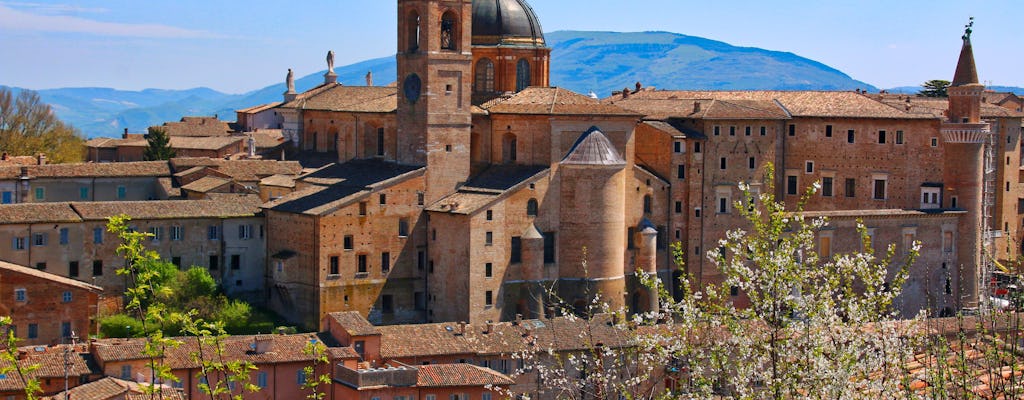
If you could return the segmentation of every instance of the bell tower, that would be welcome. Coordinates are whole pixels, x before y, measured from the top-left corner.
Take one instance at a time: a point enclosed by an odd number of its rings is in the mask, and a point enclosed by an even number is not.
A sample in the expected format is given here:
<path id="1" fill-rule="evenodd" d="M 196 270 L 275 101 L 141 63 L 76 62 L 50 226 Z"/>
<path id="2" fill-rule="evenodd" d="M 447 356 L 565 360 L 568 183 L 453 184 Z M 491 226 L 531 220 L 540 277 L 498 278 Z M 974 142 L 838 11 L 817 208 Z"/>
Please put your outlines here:
<path id="1" fill-rule="evenodd" d="M 468 179 L 470 171 L 470 159 L 472 72 L 472 0 L 398 0 L 398 51 L 397 55 L 398 77 L 398 161 L 403 164 L 427 166 L 426 202 L 434 202 L 455 191 L 459 185 Z"/>

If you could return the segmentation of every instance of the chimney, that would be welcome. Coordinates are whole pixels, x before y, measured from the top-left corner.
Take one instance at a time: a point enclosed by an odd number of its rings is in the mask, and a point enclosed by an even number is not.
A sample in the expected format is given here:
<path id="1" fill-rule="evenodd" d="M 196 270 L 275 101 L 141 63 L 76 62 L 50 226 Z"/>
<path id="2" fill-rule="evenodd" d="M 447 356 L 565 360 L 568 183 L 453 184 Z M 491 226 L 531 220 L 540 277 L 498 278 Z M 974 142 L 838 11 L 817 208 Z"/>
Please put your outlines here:
<path id="1" fill-rule="evenodd" d="M 254 137 L 255 136 L 250 135 L 247 140 L 248 146 L 248 154 L 250 158 L 255 158 L 256 154 L 256 141 Z"/>
<path id="2" fill-rule="evenodd" d="M 694 101 L 693 112 L 695 113 L 699 113 L 701 110 L 701 103 L 698 101 Z"/>
<path id="3" fill-rule="evenodd" d="M 635 92 L 640 92 L 643 86 L 642 85 L 639 81 L 635 83 Z"/>
<path id="4" fill-rule="evenodd" d="M 122 139 L 127 139 L 128 137 L 128 128 L 124 128 L 124 130 L 123 134 Z"/>
<path id="5" fill-rule="evenodd" d="M 485 333 L 488 334 L 492 333 L 493 332 L 494 324 L 492 321 L 488 320 L 486 324 L 486 328 Z"/>
<path id="6" fill-rule="evenodd" d="M 465 332 L 467 323 L 463 321 L 464 322 L 459 322 L 459 331 L 458 335 L 463 336 L 461 335 L 465 335 Z"/>
<path id="7" fill-rule="evenodd" d="M 628 99 L 630 95 L 630 91 L 629 88 L 624 88 L 622 92 L 622 98 L 624 99 Z"/>
<path id="8" fill-rule="evenodd" d="M 40 165 L 46 165 L 47 160 L 45 154 L 43 153 L 39 153 L 37 156 L 37 164 Z"/>
<path id="9" fill-rule="evenodd" d="M 513 325 L 516 326 L 521 325 L 522 321 L 522 314 L 516 314 L 515 319 L 513 322 Z"/>
<path id="10" fill-rule="evenodd" d="M 0 159 L 4 160 L 5 161 L 9 159 L 9 154 L 7 152 L 3 152 L 1 156 L 0 154 Z"/>
<path id="11" fill-rule="evenodd" d="M 366 81 L 366 86 L 374 86 L 373 80 L 373 76 L 372 71 L 368 71 L 365 77 Z"/>

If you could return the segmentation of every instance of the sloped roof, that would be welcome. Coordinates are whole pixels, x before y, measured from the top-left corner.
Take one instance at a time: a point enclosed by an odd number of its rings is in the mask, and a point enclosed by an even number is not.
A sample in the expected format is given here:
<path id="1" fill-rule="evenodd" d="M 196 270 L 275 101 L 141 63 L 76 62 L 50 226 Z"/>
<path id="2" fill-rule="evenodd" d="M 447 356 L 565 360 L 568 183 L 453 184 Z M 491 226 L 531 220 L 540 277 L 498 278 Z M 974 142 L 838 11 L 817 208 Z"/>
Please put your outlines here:
<path id="1" fill-rule="evenodd" d="M 353 311 L 347 312 L 339 312 L 329 313 L 327 317 L 334 320 L 352 336 L 369 336 L 380 335 L 380 332 L 365 318 L 357 312 Z"/>
<path id="2" fill-rule="evenodd" d="M 180 171 L 175 176 L 185 173 L 194 173 L 202 170 L 197 168 L 208 167 L 233 179 L 240 182 L 255 182 L 265 177 L 281 174 L 288 175 L 297 175 L 303 170 L 300 163 L 296 161 L 260 160 L 228 160 L 213 158 L 174 158 L 169 161 L 176 171 Z"/>
<path id="3" fill-rule="evenodd" d="M 246 361 L 258 364 L 301 362 L 311 361 L 314 357 L 303 353 L 304 346 L 315 339 L 330 347 L 337 347 L 337 343 L 326 333 L 307 333 L 288 335 L 245 335 L 229 336 L 223 340 L 224 357 L 226 361 Z M 101 339 L 94 342 L 93 353 L 97 360 L 102 362 L 139 360 L 148 358 L 143 353 L 146 342 L 145 338 L 134 338 L 132 339 Z M 198 363 L 190 356 L 199 350 L 200 344 L 197 337 L 176 337 L 171 338 L 181 343 L 179 347 L 168 348 L 165 354 L 165 364 L 172 369 L 198 368 Z M 262 353 L 253 351 L 252 346 L 257 340 L 269 342 L 269 350 Z M 203 349 L 213 352 L 208 345 L 203 345 Z"/>
<path id="4" fill-rule="evenodd" d="M 377 113 L 389 113 L 397 111 L 397 88 L 393 87 L 367 86 L 347 86 L 334 84 L 318 87 L 306 92 L 295 100 L 280 106 L 284 108 L 344 112 Z"/>
<path id="5" fill-rule="evenodd" d="M 0 273 L 16 273 L 26 275 L 45 280 L 62 285 L 76 288 L 96 293 L 102 293 L 103 289 L 98 286 L 92 285 L 79 281 L 32 268 L 27 267 L 11 263 L 0 261 Z"/>
<path id="6" fill-rule="evenodd" d="M 145 162 L 93 163 L 54 164 L 25 166 L 0 166 L 0 179 L 12 179 L 21 176 L 22 168 L 26 168 L 30 178 L 95 178 L 118 177 L 150 177 L 171 176 L 171 171 L 167 161 L 147 161 Z"/>
<path id="7" fill-rule="evenodd" d="M 125 214 L 134 219 L 145 219 L 149 220 L 164 219 L 195 218 L 218 218 L 247 217 L 256 215 L 260 210 L 258 203 L 247 200 L 241 196 L 235 196 L 236 201 L 228 201 L 224 198 L 220 201 L 204 200 L 168 200 L 113 202 L 88 202 L 70 203 L 83 220 L 105 220 L 111 216 Z M 259 196 L 249 196 L 254 199 Z"/>
<path id="8" fill-rule="evenodd" d="M 229 136 L 233 130 L 228 122 L 220 121 L 216 117 L 200 116 L 199 117 L 192 116 L 188 117 L 183 117 L 179 122 L 166 122 L 161 126 L 153 127 L 162 129 L 170 136 L 186 136 L 201 137 L 224 136 Z"/>
<path id="9" fill-rule="evenodd" d="M 17 204 L 6 204 L 0 205 L 0 223 L 5 224 L 20 224 L 43 223 L 81 222 L 81 218 L 70 205 L 69 203 L 19 203 Z"/>
<path id="10" fill-rule="evenodd" d="M 968 34 L 964 36 L 963 43 L 955 73 L 950 86 L 954 87 L 975 84 L 979 84 L 978 74 L 973 53 L 973 48 Z"/>
<path id="11" fill-rule="evenodd" d="M 283 104 L 283 102 L 273 102 L 271 103 L 263 104 L 243 109 L 237 110 L 235 111 L 239 113 L 253 114 L 277 107 Z"/>
<path id="12" fill-rule="evenodd" d="M 626 164 L 625 160 L 606 136 L 596 127 L 592 127 L 580 137 L 560 163 L 564 165 L 584 165 L 607 166 L 621 166 Z"/>
<path id="13" fill-rule="evenodd" d="M 181 187 L 182 190 L 184 190 L 201 193 L 205 193 L 231 183 L 230 180 L 212 176 L 207 176 Z"/>
<path id="14" fill-rule="evenodd" d="M 402 180 L 425 173 L 425 168 L 405 165 L 373 159 L 374 160 L 355 160 L 340 164 L 332 164 L 307 174 L 302 175 L 299 179 L 314 186 L 290 194 L 265 204 L 264 208 L 277 211 L 310 215 L 322 215 L 333 211 L 372 191 L 374 187 Z"/>
<path id="15" fill-rule="evenodd" d="M 492 165 L 479 174 L 473 177 L 456 192 L 426 207 L 428 211 L 469 215 L 477 212 L 482 208 L 521 189 L 528 182 L 536 180 L 540 175 L 547 173 L 549 168 L 542 166 L 502 165 Z"/>
<path id="16" fill-rule="evenodd" d="M 481 109 L 493 114 L 524 114 L 547 115 L 593 115 L 616 116 L 639 116 L 636 113 L 611 104 L 603 104 L 598 100 L 565 89 L 554 87 L 531 87 L 514 94 L 498 97 L 479 105 Z"/>
<path id="17" fill-rule="evenodd" d="M 766 101 L 776 101 L 788 115 L 798 117 L 857 118 L 912 119 L 932 119 L 931 116 L 909 113 L 889 106 L 862 94 L 845 91 L 691 91 L 645 90 L 633 94 L 627 99 L 616 97 L 607 98 L 602 102 L 610 104 L 626 103 L 641 100 L 675 100 L 690 99 L 681 105 L 685 112 L 687 104 L 692 108 L 692 99 L 707 99 L 749 106 L 756 104 L 767 105 Z M 738 101 L 755 101 L 759 103 L 742 103 Z M 655 111 L 653 118 L 657 118 Z"/>
<path id="18" fill-rule="evenodd" d="M 491 385 L 500 386 L 512 385 L 514 381 L 509 377 L 490 369 L 466 363 L 458 363 L 456 364 L 437 364 L 417 366 L 418 371 L 416 386 L 428 388 L 474 386 L 487 386 Z"/>
<path id="19" fill-rule="evenodd" d="M 936 98 L 911 95 L 885 94 L 874 94 L 869 96 L 892 107 L 904 110 L 906 113 L 929 115 L 938 118 L 943 118 L 949 106 L 949 100 L 946 98 Z M 981 118 L 1024 118 L 1024 113 L 1012 110 L 989 103 L 981 103 Z"/>

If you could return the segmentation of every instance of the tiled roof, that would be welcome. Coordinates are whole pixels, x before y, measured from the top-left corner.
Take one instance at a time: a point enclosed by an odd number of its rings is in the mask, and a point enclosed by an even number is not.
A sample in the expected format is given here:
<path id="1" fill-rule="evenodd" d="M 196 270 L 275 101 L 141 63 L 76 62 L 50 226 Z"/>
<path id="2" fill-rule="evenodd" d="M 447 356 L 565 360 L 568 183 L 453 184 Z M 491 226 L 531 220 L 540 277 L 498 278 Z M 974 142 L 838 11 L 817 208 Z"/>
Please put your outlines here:
<path id="1" fill-rule="evenodd" d="M 933 98 L 910 95 L 878 94 L 869 95 L 869 96 L 893 107 L 904 110 L 905 112 L 917 114 L 930 115 L 940 119 L 945 119 L 945 113 L 948 109 L 949 103 L 947 98 Z M 1012 110 L 989 103 L 981 103 L 981 118 L 1024 118 L 1024 113 Z"/>
<path id="2" fill-rule="evenodd" d="M 255 139 L 257 149 L 266 149 L 273 148 L 285 143 L 285 138 L 281 129 L 261 129 L 255 132 L 247 133 Z"/>
<path id="3" fill-rule="evenodd" d="M 979 84 L 978 74 L 973 53 L 973 47 L 968 33 L 963 39 L 963 43 L 957 66 L 950 86 L 954 87 L 975 84 Z"/>
<path id="4" fill-rule="evenodd" d="M 283 104 L 282 102 L 274 102 L 270 103 L 264 104 L 238 110 L 235 112 L 242 113 L 252 114 L 274 108 Z"/>
<path id="5" fill-rule="evenodd" d="M 258 160 L 227 160 L 211 158 L 176 158 L 169 161 L 176 171 L 188 171 L 196 167 L 209 167 L 240 182 L 256 182 L 265 177 L 281 174 L 296 175 L 302 171 L 302 166 L 296 161 Z"/>
<path id="6" fill-rule="evenodd" d="M 311 361 L 313 357 L 302 352 L 306 345 L 315 339 L 330 347 L 338 347 L 336 342 L 328 335 L 316 333 L 308 334 L 280 335 L 251 335 L 229 336 L 222 341 L 224 361 L 246 361 L 257 365 L 262 364 L 305 362 Z M 147 339 L 101 339 L 93 342 L 93 355 L 102 363 L 138 360 L 147 358 L 142 352 Z M 192 359 L 191 354 L 198 352 L 200 344 L 196 337 L 177 337 L 173 339 L 181 343 L 178 347 L 168 349 L 165 353 L 165 364 L 172 369 L 191 369 L 198 368 L 198 363 Z M 267 341 L 269 346 L 267 351 L 261 353 L 254 351 L 254 346 L 257 341 Z M 203 345 L 203 350 L 212 352 L 208 345 Z M 340 355 L 350 354 L 341 351 Z"/>
<path id="7" fill-rule="evenodd" d="M 201 193 L 205 193 L 231 183 L 230 180 L 212 176 L 207 176 L 181 187 L 182 190 L 184 190 Z"/>
<path id="8" fill-rule="evenodd" d="M 592 127 L 579 138 L 560 163 L 564 165 L 618 166 L 624 166 L 626 163 L 622 156 L 606 136 L 596 127 Z"/>
<path id="9" fill-rule="evenodd" d="M 297 185 L 295 183 L 296 177 L 288 175 L 282 175 L 278 174 L 280 175 L 275 175 L 264 178 L 260 181 L 260 185 L 279 187 L 293 188 Z"/>
<path id="10" fill-rule="evenodd" d="M 107 377 L 91 382 L 69 389 L 67 393 L 61 392 L 49 397 L 42 397 L 46 400 L 82 399 L 95 400 L 108 400 L 124 398 L 126 400 L 151 400 L 151 396 L 145 393 L 143 384 L 111 377 Z M 186 400 L 185 395 L 177 390 L 169 387 L 161 387 L 159 398 L 166 400 Z"/>
<path id="11" fill-rule="evenodd" d="M 105 138 L 101 137 L 91 139 L 86 142 L 86 147 L 93 148 L 117 148 L 119 144 L 123 139 L 113 138 Z"/>
<path id="12" fill-rule="evenodd" d="M 281 108 L 294 108 L 308 110 L 315 110 L 345 112 L 376 113 L 388 113 L 395 112 L 397 108 L 397 88 L 391 87 L 329 85 L 315 88 L 293 101 L 284 104 Z"/>
<path id="13" fill-rule="evenodd" d="M 68 366 L 67 372 L 72 376 L 92 375 L 103 373 L 92 357 L 87 351 L 87 345 L 80 344 L 75 346 L 68 345 L 46 346 L 28 346 L 19 348 L 28 356 L 23 362 L 38 365 L 38 369 L 28 375 L 37 378 L 62 378 L 65 374 L 65 363 L 64 350 L 69 349 Z M 102 290 L 97 287 L 93 289 Z"/>
<path id="14" fill-rule="evenodd" d="M 350 336 L 365 336 L 380 335 L 379 331 L 363 317 L 357 312 L 351 311 L 349 312 L 337 312 L 328 314 L 328 317 L 334 320 L 347 331 Z"/>
<path id="15" fill-rule="evenodd" d="M 28 175 L 33 178 L 93 178 L 116 177 L 155 177 L 172 175 L 167 161 L 150 161 L 148 162 L 95 163 L 58 164 L 38 165 L 24 167 L 14 166 L 0 166 L 0 179 L 13 179 L 19 177 L 23 168 L 27 168 Z"/>
<path id="16" fill-rule="evenodd" d="M 614 104 L 624 108 L 644 115 L 649 119 L 685 118 L 731 120 L 753 119 L 760 120 L 784 120 L 790 118 L 785 109 L 773 100 L 745 100 L 741 99 L 727 100 L 700 98 L 661 97 L 651 98 L 644 96 L 632 96 L 626 99 L 616 98 L 605 99 L 605 104 Z"/>
<path id="17" fill-rule="evenodd" d="M 417 366 L 418 373 L 416 386 L 428 388 L 474 386 L 506 386 L 515 383 L 512 379 L 502 374 L 487 368 L 480 367 L 472 364 L 460 363 L 456 364 L 441 364 Z"/>
<path id="18" fill-rule="evenodd" d="M 254 206 L 253 202 L 240 198 L 236 201 L 188 200 L 143 201 L 113 202 L 90 202 L 70 203 L 83 220 L 105 220 L 111 216 L 125 214 L 134 219 L 155 220 L 160 219 L 197 218 L 222 218 L 255 216 L 260 210 L 258 206 Z"/>
<path id="19" fill-rule="evenodd" d="M 68 203 L 21 203 L 17 204 L 6 204 L 0 205 L 0 223 L 5 224 L 57 223 L 68 222 L 80 222 L 81 218 Z"/>
<path id="20" fill-rule="evenodd" d="M 181 196 L 181 189 L 174 186 L 173 179 L 169 177 L 162 177 L 157 179 L 158 184 L 167 196 L 173 198 Z"/>
<path id="21" fill-rule="evenodd" d="M 894 108 L 859 93 L 843 91 L 675 91 L 649 90 L 636 93 L 624 100 L 620 97 L 604 99 L 604 103 L 617 104 L 621 102 L 627 103 L 639 100 L 678 100 L 689 99 L 679 106 L 683 112 L 693 107 L 693 99 L 706 99 L 731 102 L 735 105 L 755 106 L 759 109 L 765 107 L 770 102 L 777 101 L 788 115 L 799 117 L 862 118 L 908 119 L 932 119 L 933 117 L 905 112 L 901 109 Z M 655 110 L 651 110 L 653 115 L 660 114 Z M 661 111 L 668 106 L 662 106 Z M 772 111 L 769 115 L 776 114 Z"/>
<path id="22" fill-rule="evenodd" d="M 316 185 L 293 193 L 266 204 L 264 208 L 278 211 L 311 215 L 321 215 L 331 212 L 349 203 L 358 197 L 370 192 L 372 188 L 412 177 L 425 172 L 423 167 L 406 166 L 378 160 L 356 160 L 341 164 L 333 164 L 299 177 L 302 181 Z"/>
<path id="23" fill-rule="evenodd" d="M 443 212 L 468 215 L 474 213 L 497 200 L 514 192 L 528 182 L 535 180 L 538 176 L 547 172 L 548 168 L 540 166 L 504 165 L 492 165 L 479 174 L 471 178 L 459 191 L 444 198 L 429 206 L 426 210 L 436 212 Z"/>
<path id="24" fill-rule="evenodd" d="M 939 209 L 931 210 L 880 209 L 859 209 L 855 210 L 812 211 L 800 212 L 803 217 L 812 218 L 823 217 L 832 219 L 847 218 L 869 218 L 892 217 L 919 217 L 942 216 L 954 216 L 965 213 L 967 211 L 953 210 L 943 210 Z"/>
<path id="25" fill-rule="evenodd" d="M 669 122 L 663 121 L 644 121 L 643 124 L 664 132 L 674 137 L 687 138 L 703 138 L 704 135 L 691 129 L 687 129 L 681 126 L 675 125 Z"/>
<path id="26" fill-rule="evenodd" d="M 551 115 L 595 115 L 618 116 L 639 116 L 636 113 L 611 104 L 604 104 L 597 100 L 568 90 L 554 87 L 545 88 L 537 87 L 531 87 L 512 95 L 497 98 L 479 105 L 483 109 L 492 114 L 528 114 Z"/>
<path id="27" fill-rule="evenodd" d="M 0 273 L 17 273 L 34 277 L 63 285 L 77 288 L 96 293 L 103 293 L 103 288 L 65 277 L 39 270 L 11 263 L 0 261 Z"/>
<path id="28" fill-rule="evenodd" d="M 178 122 L 166 122 L 162 126 L 154 127 L 162 129 L 170 136 L 186 136 L 201 137 L 224 136 L 229 136 L 233 130 L 228 122 L 220 121 L 215 117 L 184 117 Z"/>

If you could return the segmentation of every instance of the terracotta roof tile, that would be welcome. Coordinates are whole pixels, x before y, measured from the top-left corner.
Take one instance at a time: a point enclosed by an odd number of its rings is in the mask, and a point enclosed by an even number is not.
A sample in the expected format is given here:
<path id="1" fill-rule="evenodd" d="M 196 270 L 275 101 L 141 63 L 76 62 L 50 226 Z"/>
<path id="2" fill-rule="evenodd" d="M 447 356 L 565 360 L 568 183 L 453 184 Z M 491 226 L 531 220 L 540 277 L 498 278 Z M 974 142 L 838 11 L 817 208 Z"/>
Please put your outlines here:
<path id="1" fill-rule="evenodd" d="M 906 112 L 910 113 L 934 116 L 936 118 L 945 119 L 945 113 L 948 109 L 948 99 L 944 98 L 937 98 L 921 97 L 910 95 L 878 94 L 868 95 L 877 100 L 896 108 L 904 110 Z M 981 117 L 986 118 L 1024 118 L 1024 113 L 1012 110 L 989 103 L 981 103 Z"/>
<path id="2" fill-rule="evenodd" d="M 340 164 L 332 164 L 303 175 L 299 179 L 314 186 L 295 192 L 268 203 L 263 207 L 277 211 L 315 215 L 328 213 L 351 202 L 356 198 L 372 191 L 374 187 L 389 184 L 423 174 L 426 168 L 409 166 L 377 160 L 356 160 Z"/>
<path id="3" fill-rule="evenodd" d="M 512 379 L 498 372 L 471 364 L 460 363 L 458 364 L 441 364 L 418 366 L 417 382 L 416 387 L 434 388 L 449 387 L 478 386 L 506 386 L 515 383 Z"/>
<path id="4" fill-rule="evenodd" d="M 230 336 L 223 341 L 224 357 L 226 361 L 246 361 L 257 365 L 264 364 L 301 362 L 312 361 L 312 356 L 303 353 L 306 344 L 314 340 L 320 341 L 330 348 L 339 346 L 329 335 L 316 333 L 308 334 L 280 335 L 252 335 Z M 142 351 L 145 345 L 146 339 L 138 338 L 136 339 L 103 339 L 95 341 L 92 345 L 93 353 L 97 360 L 103 363 L 110 362 L 138 360 L 146 358 Z M 165 353 L 165 364 L 173 369 L 191 369 L 199 367 L 197 362 L 192 359 L 191 354 L 198 352 L 200 344 L 196 337 L 177 337 L 173 339 L 181 343 L 179 347 L 168 349 Z M 268 349 L 262 353 L 254 351 L 256 341 L 267 341 Z M 334 352 L 339 355 L 349 355 L 346 351 Z M 207 351 L 211 351 L 207 344 L 202 346 Z"/>
<path id="5" fill-rule="evenodd" d="M 233 130 L 228 122 L 221 121 L 214 117 L 184 117 L 178 122 L 166 122 L 162 126 L 154 127 L 162 129 L 170 136 L 187 136 L 200 137 L 229 136 Z"/>
<path id="6" fill-rule="evenodd" d="M 288 175 L 280 175 L 275 175 L 264 178 L 260 181 L 260 185 L 279 187 L 294 188 L 295 186 L 296 177 Z"/>
<path id="7" fill-rule="evenodd" d="M 2 261 L 0 261 L 0 274 L 5 273 L 16 273 L 26 275 L 45 280 L 62 285 L 77 288 L 96 293 L 103 293 L 103 288 L 80 281 L 28 267 Z"/>
<path id="8" fill-rule="evenodd" d="M 239 113 L 253 114 L 270 109 L 277 107 L 283 104 L 282 102 L 273 102 L 271 103 L 263 104 L 243 109 L 237 110 L 235 111 Z"/>
<path id="9" fill-rule="evenodd" d="M 334 320 L 352 336 L 367 336 L 380 335 L 380 331 L 357 312 L 351 311 L 349 312 L 337 312 L 328 314 L 328 317 Z"/>
<path id="10" fill-rule="evenodd" d="M 295 161 L 259 160 L 228 160 L 209 158 L 175 158 L 169 161 L 175 171 L 179 171 L 175 177 L 185 172 L 196 172 L 201 171 L 196 167 L 207 167 L 230 177 L 239 182 L 257 182 L 261 179 L 269 176 L 281 174 L 296 175 L 302 171 L 302 165 Z"/>
<path id="11" fill-rule="evenodd" d="M 315 88 L 305 93 L 295 100 L 280 106 L 284 108 L 345 112 L 376 113 L 389 113 L 397 111 L 397 88 L 390 87 L 329 85 Z"/>
<path id="12" fill-rule="evenodd" d="M 171 171 L 167 161 L 151 161 L 149 162 L 98 163 L 54 164 L 21 167 L 17 166 L 0 166 L 0 179 L 13 179 L 20 176 L 23 168 L 27 168 L 28 175 L 32 178 L 72 178 L 127 177 L 150 177 L 171 176 Z"/>
<path id="13" fill-rule="evenodd" d="M 564 165 L 618 166 L 623 166 L 627 163 L 622 156 L 606 136 L 596 127 L 592 127 L 580 137 L 560 163 Z"/>
<path id="14" fill-rule="evenodd" d="M 231 183 L 231 180 L 221 178 L 213 176 L 207 176 L 202 178 L 181 187 L 182 190 L 184 190 L 201 193 L 205 193 Z"/>
<path id="15" fill-rule="evenodd" d="M 536 180 L 543 174 L 547 173 L 548 168 L 541 166 L 502 165 L 493 165 L 471 178 L 459 191 L 444 198 L 427 207 L 427 211 L 463 214 L 472 214 L 495 201 L 516 191 L 528 182 Z"/>
<path id="16" fill-rule="evenodd" d="M 216 218 L 247 217 L 256 215 L 259 211 L 258 205 L 241 197 L 236 196 L 236 201 L 190 200 L 140 201 L 116 202 L 83 202 L 70 204 L 84 220 L 105 220 L 111 216 L 125 214 L 134 219 L 144 219 L 149 220 L 187 218 Z"/>
<path id="17" fill-rule="evenodd" d="M 261 129 L 257 131 L 247 134 L 251 136 L 255 139 L 257 149 L 268 149 L 276 147 L 286 142 L 282 129 Z"/>
<path id="18" fill-rule="evenodd" d="M 492 114 L 529 114 L 552 115 L 598 115 L 621 116 L 639 116 L 636 113 L 611 104 L 604 104 L 597 100 L 568 90 L 554 87 L 547 88 L 531 87 L 512 95 L 499 97 L 479 105 L 483 109 Z"/>
<path id="19" fill-rule="evenodd" d="M 44 223 L 80 222 L 81 218 L 68 203 L 21 203 L 17 204 L 6 204 L 0 205 L 0 223 L 5 224 L 19 224 Z"/>
<path id="20" fill-rule="evenodd" d="M 855 92 L 839 91 L 674 91 L 650 90 L 636 93 L 624 100 L 620 98 L 609 98 L 604 100 L 605 103 L 615 104 L 640 100 L 671 100 L 690 99 L 688 105 L 682 104 L 682 111 L 686 111 L 686 107 L 692 108 L 692 99 L 710 99 L 718 101 L 725 101 L 739 105 L 743 101 L 754 101 L 760 103 L 746 103 L 746 105 L 757 104 L 765 105 L 770 101 L 777 101 L 789 115 L 800 117 L 861 118 L 914 119 L 933 119 L 931 116 L 909 113 Z"/>
<path id="21" fill-rule="evenodd" d="M 66 394 L 62 392 L 49 397 L 43 397 L 44 400 L 62 400 L 66 398 L 73 399 L 106 400 L 118 399 L 133 400 L 148 400 L 152 397 L 144 392 L 143 384 L 111 377 L 106 377 L 99 380 L 91 382 L 69 389 Z M 172 388 L 165 386 L 161 388 L 159 398 L 166 400 L 185 400 L 184 394 Z"/>

